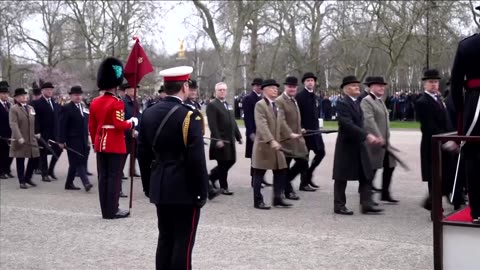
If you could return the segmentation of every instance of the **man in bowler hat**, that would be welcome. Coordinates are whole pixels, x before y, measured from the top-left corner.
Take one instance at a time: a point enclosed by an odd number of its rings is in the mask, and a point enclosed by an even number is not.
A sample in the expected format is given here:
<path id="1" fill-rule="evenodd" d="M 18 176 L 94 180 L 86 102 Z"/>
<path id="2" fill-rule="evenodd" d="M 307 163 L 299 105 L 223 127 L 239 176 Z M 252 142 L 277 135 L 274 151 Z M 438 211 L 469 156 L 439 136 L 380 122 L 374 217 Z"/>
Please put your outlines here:
<path id="1" fill-rule="evenodd" d="M 63 150 L 67 147 L 76 151 L 77 153 L 67 150 L 69 165 L 65 187 L 66 190 L 79 190 L 80 188 L 76 187 L 73 182 L 76 175 L 79 176 L 86 191 L 88 192 L 93 186 L 90 182 L 87 175 L 86 165 L 87 153 L 89 149 L 88 143 L 88 124 L 89 112 L 82 103 L 82 96 L 83 92 L 81 86 L 73 86 L 69 93 L 71 101 L 62 107 L 60 118 L 60 125 L 59 140 L 60 146 Z"/>
<path id="2" fill-rule="evenodd" d="M 360 83 L 355 76 L 345 76 L 340 87 L 343 89 L 344 96 L 338 100 L 337 106 L 338 122 L 339 128 L 335 148 L 333 171 L 334 187 L 334 213 L 342 215 L 353 215 L 353 211 L 350 211 L 346 206 L 346 196 L 345 192 L 348 181 L 359 180 L 360 198 L 360 206 L 362 214 L 378 213 L 382 211 L 374 206 L 374 202 L 372 198 L 371 184 L 373 179 L 373 171 L 368 154 L 365 142 L 371 145 L 384 145 L 384 140 L 368 132 L 364 127 L 364 118 L 358 97 L 360 94 Z"/>
<path id="3" fill-rule="evenodd" d="M 299 92 L 295 97 L 297 101 L 301 117 L 301 127 L 306 130 L 307 134 L 317 132 L 319 129 L 319 122 L 318 118 L 320 114 L 319 101 L 314 91 L 317 78 L 312 72 L 306 72 L 302 78 L 302 82 L 304 85 L 304 89 Z M 321 133 L 309 136 L 305 137 L 306 144 L 309 151 L 313 151 L 315 155 L 308 169 L 301 173 L 301 182 L 300 191 L 315 191 L 318 187 L 313 181 L 313 175 L 314 171 L 324 158 L 325 154 L 325 147 Z"/>
<path id="4" fill-rule="evenodd" d="M 7 81 L 0 81 L 0 137 L 5 138 L 10 138 L 11 134 L 11 130 L 9 124 L 9 113 L 11 106 L 10 102 L 8 101 L 9 95 L 9 85 Z M 13 159 L 9 157 L 9 146 L 8 141 L 4 140 L 0 140 L 0 179 L 4 179 L 13 178 L 13 175 L 11 173 L 11 164 Z"/>

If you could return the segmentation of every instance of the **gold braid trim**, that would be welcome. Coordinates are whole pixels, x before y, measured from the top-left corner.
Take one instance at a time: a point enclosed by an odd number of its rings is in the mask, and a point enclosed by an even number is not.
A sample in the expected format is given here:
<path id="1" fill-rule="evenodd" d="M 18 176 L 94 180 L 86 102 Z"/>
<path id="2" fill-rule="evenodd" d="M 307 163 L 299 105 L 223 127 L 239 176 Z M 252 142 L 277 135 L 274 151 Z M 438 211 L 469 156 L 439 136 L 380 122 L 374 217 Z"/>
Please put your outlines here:
<path id="1" fill-rule="evenodd" d="M 183 137 L 184 145 L 187 146 L 188 134 L 189 126 L 190 122 L 190 118 L 193 113 L 192 111 L 188 111 L 188 112 L 183 122 Z"/>

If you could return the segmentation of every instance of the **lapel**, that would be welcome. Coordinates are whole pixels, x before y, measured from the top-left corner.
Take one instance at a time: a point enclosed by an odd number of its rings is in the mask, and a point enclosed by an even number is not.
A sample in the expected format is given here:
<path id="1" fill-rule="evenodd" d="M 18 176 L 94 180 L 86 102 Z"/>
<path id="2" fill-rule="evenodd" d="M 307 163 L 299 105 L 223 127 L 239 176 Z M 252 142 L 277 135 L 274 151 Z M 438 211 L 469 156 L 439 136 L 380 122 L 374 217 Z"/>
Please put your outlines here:
<path id="1" fill-rule="evenodd" d="M 433 97 L 426 93 L 423 94 L 425 95 L 427 100 L 431 103 L 435 104 L 436 108 L 442 111 L 443 111 L 446 109 L 438 103 Z"/>
<path id="2" fill-rule="evenodd" d="M 271 106 L 269 101 L 265 98 L 263 98 L 263 100 L 266 106 L 265 105 L 268 115 L 268 117 L 274 120 L 276 119 L 275 114 L 274 116 L 273 108 Z"/>
<path id="3" fill-rule="evenodd" d="M 225 107 L 224 103 L 217 98 L 215 100 L 217 104 L 217 106 L 219 106 L 223 111 L 228 113 L 229 115 L 229 110 Z"/>
<path id="4" fill-rule="evenodd" d="M 80 110 L 76 105 L 75 103 L 71 102 L 70 101 L 71 110 L 74 110 L 78 116 L 79 115 L 83 120 L 84 117 L 80 111 Z"/>

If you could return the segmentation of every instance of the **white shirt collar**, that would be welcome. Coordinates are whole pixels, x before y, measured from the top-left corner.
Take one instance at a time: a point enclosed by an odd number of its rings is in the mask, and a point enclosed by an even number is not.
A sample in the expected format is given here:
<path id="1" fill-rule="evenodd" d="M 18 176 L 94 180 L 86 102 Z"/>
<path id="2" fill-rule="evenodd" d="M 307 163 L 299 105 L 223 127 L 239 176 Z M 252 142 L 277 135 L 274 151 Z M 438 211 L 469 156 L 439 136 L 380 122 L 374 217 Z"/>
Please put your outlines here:
<path id="1" fill-rule="evenodd" d="M 312 90 L 310 90 L 305 87 L 305 90 L 309 92 L 309 93 L 313 93 L 314 92 L 313 88 Z"/>
<path id="2" fill-rule="evenodd" d="M 253 92 L 259 97 L 261 97 L 263 95 L 260 93 L 255 92 L 257 91 L 252 90 L 252 92 Z"/>
<path id="3" fill-rule="evenodd" d="M 357 98 L 350 96 L 346 95 L 353 100 L 354 102 L 358 99 Z"/>
<path id="4" fill-rule="evenodd" d="M 429 95 L 435 100 L 437 100 L 437 96 L 434 94 L 430 93 L 430 92 L 425 90 L 424 92 Z"/>
<path id="5" fill-rule="evenodd" d="M 269 102 L 271 106 L 272 102 L 275 102 L 266 96 L 264 96 Z"/>

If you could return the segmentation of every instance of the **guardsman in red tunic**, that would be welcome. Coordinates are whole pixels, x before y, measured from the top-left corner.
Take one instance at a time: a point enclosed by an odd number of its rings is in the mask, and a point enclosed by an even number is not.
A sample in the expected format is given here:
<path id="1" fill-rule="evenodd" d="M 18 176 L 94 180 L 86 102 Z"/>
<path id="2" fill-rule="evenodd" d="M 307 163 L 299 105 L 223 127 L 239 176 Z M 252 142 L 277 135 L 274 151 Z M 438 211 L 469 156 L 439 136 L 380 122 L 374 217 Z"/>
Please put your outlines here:
<path id="1" fill-rule="evenodd" d="M 103 218 L 108 219 L 123 218 L 128 216 L 129 212 L 124 210 L 120 210 L 118 202 L 121 182 L 123 163 L 125 157 L 126 149 L 124 134 L 125 130 L 132 129 L 138 124 L 138 119 L 133 117 L 125 121 L 124 116 L 124 104 L 122 100 L 115 95 L 117 87 L 123 82 L 123 66 L 121 62 L 114 58 L 107 58 L 100 65 L 97 75 L 97 85 L 100 91 L 104 91 L 104 95 L 96 98 L 92 102 L 90 107 L 89 130 L 91 138 L 94 143 L 94 149 L 97 154 L 97 161 L 98 181 L 100 204 Z"/>

